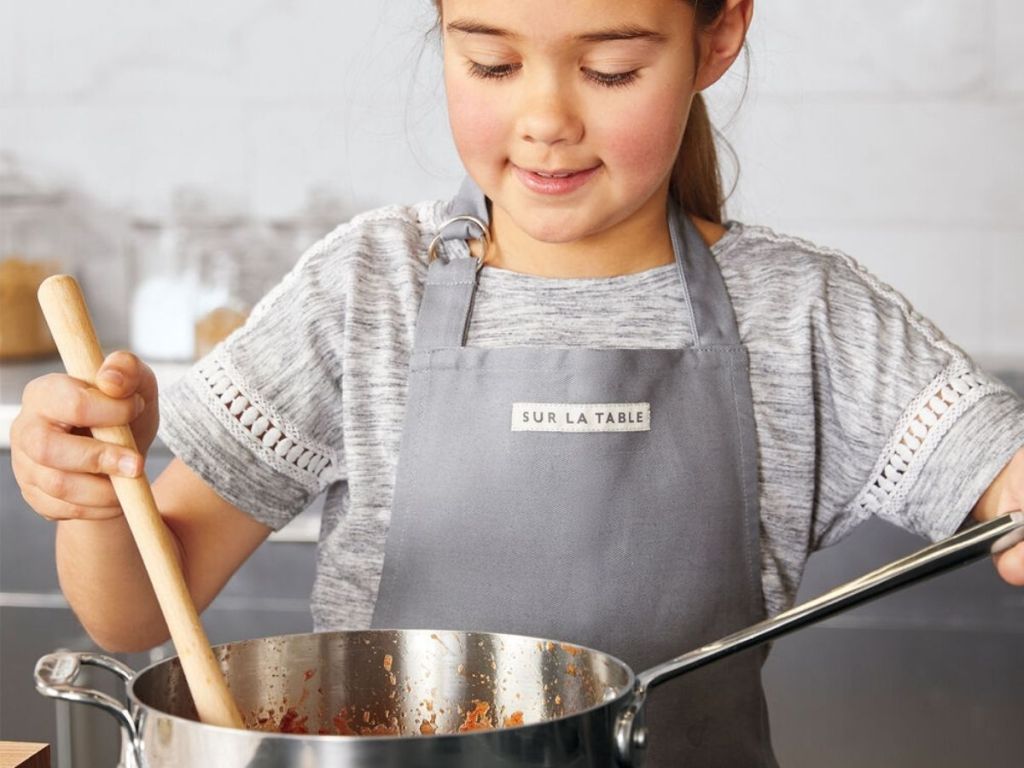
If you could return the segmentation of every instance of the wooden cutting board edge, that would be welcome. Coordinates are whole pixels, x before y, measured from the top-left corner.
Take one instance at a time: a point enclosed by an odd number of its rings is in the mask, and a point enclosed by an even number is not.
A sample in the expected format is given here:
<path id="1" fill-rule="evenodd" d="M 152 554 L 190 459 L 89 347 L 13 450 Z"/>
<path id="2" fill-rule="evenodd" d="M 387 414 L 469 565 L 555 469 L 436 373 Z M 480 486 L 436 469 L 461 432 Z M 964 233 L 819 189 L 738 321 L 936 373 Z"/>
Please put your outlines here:
<path id="1" fill-rule="evenodd" d="M 49 744 L 0 741 L 0 768 L 50 768 L 51 764 Z"/>

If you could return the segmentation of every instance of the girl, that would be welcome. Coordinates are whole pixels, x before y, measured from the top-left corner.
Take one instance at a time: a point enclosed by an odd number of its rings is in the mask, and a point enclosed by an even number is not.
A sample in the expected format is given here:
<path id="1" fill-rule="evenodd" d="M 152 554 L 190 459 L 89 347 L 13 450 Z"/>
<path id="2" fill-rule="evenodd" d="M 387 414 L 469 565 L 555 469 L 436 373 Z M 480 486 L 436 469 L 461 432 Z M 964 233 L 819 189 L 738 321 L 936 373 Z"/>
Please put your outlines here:
<path id="1" fill-rule="evenodd" d="M 1024 404 L 984 374 L 898 296 L 844 256 L 762 228 L 724 222 L 711 132 L 699 93 L 726 73 L 743 46 L 753 0 L 560 0 L 446 0 L 438 3 L 451 127 L 469 178 L 453 201 L 381 209 L 358 217 L 313 247 L 242 328 L 162 398 L 163 438 L 178 457 L 155 483 L 156 499 L 180 546 L 182 566 L 198 607 L 204 608 L 251 552 L 323 490 L 327 493 L 312 604 L 316 628 L 447 627 L 556 637 L 605 650 L 642 669 L 785 608 L 794 597 L 805 558 L 873 514 L 933 538 L 1024 505 Z M 65 593 L 94 640 L 111 651 L 147 648 L 168 637 L 106 474 L 137 475 L 158 427 L 158 399 L 151 369 L 125 351 L 108 357 L 95 388 L 57 374 L 30 383 L 12 433 L 13 466 L 26 498 L 38 513 L 57 521 L 57 564 Z M 650 765 L 773 765 L 759 674 L 764 652 L 748 651 L 654 691 Z M 86 438 L 81 427 L 131 423 L 143 456 Z M 1024 545 L 996 562 L 1006 581 L 1024 585 Z"/>

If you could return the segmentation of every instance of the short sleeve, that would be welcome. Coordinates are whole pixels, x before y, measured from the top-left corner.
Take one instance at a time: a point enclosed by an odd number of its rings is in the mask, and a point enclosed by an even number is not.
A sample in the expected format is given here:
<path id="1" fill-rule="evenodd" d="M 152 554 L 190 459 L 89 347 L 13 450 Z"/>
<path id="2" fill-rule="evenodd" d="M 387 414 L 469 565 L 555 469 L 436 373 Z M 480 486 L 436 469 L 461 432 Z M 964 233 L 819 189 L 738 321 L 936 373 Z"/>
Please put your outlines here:
<path id="1" fill-rule="evenodd" d="M 247 322 L 161 395 L 161 438 L 172 452 L 208 483 L 220 496 L 275 531 L 285 525 L 330 484 L 345 478 L 341 407 L 345 279 L 330 236 L 307 251 L 288 275 L 255 307 Z"/>
<path id="2" fill-rule="evenodd" d="M 1024 404 L 1008 387 L 981 371 L 973 361 L 912 308 L 906 299 L 847 257 L 837 253 L 825 273 L 823 297 L 813 312 L 816 423 L 820 426 L 815 546 L 827 546 L 870 514 L 921 535 L 937 540 L 956 531 L 986 488 L 1024 442 Z"/>

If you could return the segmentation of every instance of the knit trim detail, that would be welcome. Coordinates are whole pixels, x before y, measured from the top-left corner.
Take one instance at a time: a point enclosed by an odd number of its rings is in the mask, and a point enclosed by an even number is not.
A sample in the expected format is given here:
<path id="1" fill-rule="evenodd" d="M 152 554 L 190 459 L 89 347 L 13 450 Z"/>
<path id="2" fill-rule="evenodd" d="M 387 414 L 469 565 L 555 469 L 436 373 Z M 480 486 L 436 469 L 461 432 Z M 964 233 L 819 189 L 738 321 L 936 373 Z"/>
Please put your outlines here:
<path id="1" fill-rule="evenodd" d="M 853 502 L 853 507 L 863 517 L 888 512 L 903 505 L 921 470 L 941 440 L 962 414 L 983 397 L 1007 389 L 1004 385 L 989 379 L 979 372 L 969 369 L 963 360 L 959 360 L 939 374 L 908 407 L 894 429 L 892 435 L 872 473 L 872 478 L 863 488 Z"/>
<path id="2" fill-rule="evenodd" d="M 215 355 L 202 360 L 195 368 L 208 396 L 218 401 L 221 406 L 215 410 L 223 424 L 243 442 L 249 444 L 269 465 L 279 467 L 284 473 L 304 486 L 318 493 L 339 477 L 338 462 L 333 451 L 302 435 L 299 430 L 290 425 L 242 383 L 241 377 L 232 371 L 229 364 Z"/>

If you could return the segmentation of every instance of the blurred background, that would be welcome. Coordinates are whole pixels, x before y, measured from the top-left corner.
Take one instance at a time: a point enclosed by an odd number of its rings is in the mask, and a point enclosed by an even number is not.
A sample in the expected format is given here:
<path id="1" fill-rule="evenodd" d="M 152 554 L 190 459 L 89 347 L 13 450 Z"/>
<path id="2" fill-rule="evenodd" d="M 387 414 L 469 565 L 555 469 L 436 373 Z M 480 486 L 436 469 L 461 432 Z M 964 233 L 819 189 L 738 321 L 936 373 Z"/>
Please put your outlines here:
<path id="1" fill-rule="evenodd" d="M 375 206 L 451 196 L 463 175 L 447 129 L 432 3 L 428 0 L 335 3 L 286 0 L 255 2 L 0 1 L 0 451 L 26 380 L 60 366 L 34 312 L 34 290 L 41 276 L 58 269 L 79 276 L 106 346 L 130 346 L 155 364 L 165 384 L 232 327 L 313 241 L 354 214 Z M 748 57 L 706 94 L 716 122 L 739 161 L 723 153 L 725 174 L 736 186 L 728 204 L 729 216 L 845 250 L 902 293 L 954 341 L 1013 386 L 1024 389 L 1024 179 L 1024 6 L 1010 0 L 776 1 L 757 4 Z M 1008 765 L 1024 746 L 1019 726 L 1024 710 L 1024 596 L 999 584 L 986 562 L 777 643 L 765 673 L 782 765 Z M 52 529 L 24 507 L 5 452 L 0 482 L 0 739 L 49 741 L 56 745 L 56 765 L 114 765 L 117 729 L 107 717 L 56 706 L 32 692 L 31 669 L 37 656 L 61 646 L 81 650 L 92 647 L 60 596 L 53 570 Z M 315 506 L 254 556 L 204 617 L 214 642 L 310 628 L 307 603 L 319 515 Z M 914 538 L 873 521 L 810 563 L 801 596 L 805 598 L 920 546 Z M 148 470 L 155 475 L 170 457 L 156 446 Z M 167 648 L 127 660 L 138 667 L 161 657 Z"/>

